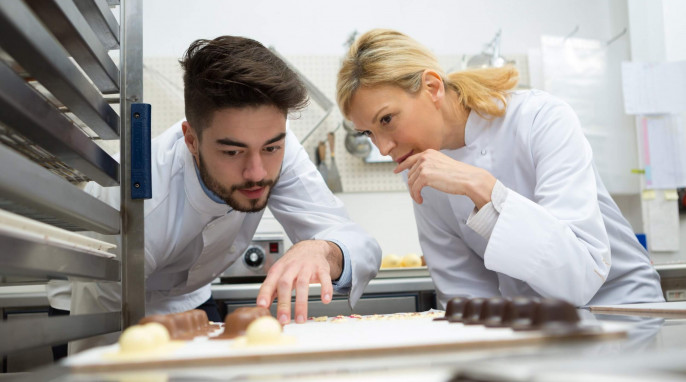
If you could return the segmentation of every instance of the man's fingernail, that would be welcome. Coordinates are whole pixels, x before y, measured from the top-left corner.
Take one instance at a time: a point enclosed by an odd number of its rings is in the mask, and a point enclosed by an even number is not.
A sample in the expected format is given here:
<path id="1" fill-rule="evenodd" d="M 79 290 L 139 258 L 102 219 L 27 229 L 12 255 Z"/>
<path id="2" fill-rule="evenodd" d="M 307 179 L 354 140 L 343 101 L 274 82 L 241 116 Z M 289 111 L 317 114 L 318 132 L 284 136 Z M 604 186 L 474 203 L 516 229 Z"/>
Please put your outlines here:
<path id="1" fill-rule="evenodd" d="M 296 319 L 296 322 L 299 323 L 303 323 L 304 321 L 304 319 L 302 315 L 298 315 Z"/>
<path id="2" fill-rule="evenodd" d="M 285 324 L 289 322 L 289 318 L 286 316 L 288 315 L 282 314 L 279 319 L 279 321 L 283 324 Z"/>
<path id="3" fill-rule="evenodd" d="M 264 299 L 260 299 L 257 301 L 257 305 L 262 306 L 266 306 L 266 301 Z"/>
<path id="4" fill-rule="evenodd" d="M 327 301 L 331 299 L 331 296 L 329 294 L 325 294 L 324 296 L 324 300 Z"/>

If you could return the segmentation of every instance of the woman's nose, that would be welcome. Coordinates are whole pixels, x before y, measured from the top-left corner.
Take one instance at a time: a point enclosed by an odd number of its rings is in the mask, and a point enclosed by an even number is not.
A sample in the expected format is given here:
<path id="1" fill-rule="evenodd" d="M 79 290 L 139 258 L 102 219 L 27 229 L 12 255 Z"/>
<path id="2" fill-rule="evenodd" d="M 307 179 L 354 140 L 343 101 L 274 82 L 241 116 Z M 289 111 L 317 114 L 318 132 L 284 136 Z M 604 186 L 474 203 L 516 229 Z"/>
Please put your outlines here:
<path id="1" fill-rule="evenodd" d="M 389 155 L 394 146 L 395 146 L 392 140 L 389 138 L 381 136 L 377 136 L 377 137 L 374 143 L 375 143 L 381 154 L 385 156 Z"/>

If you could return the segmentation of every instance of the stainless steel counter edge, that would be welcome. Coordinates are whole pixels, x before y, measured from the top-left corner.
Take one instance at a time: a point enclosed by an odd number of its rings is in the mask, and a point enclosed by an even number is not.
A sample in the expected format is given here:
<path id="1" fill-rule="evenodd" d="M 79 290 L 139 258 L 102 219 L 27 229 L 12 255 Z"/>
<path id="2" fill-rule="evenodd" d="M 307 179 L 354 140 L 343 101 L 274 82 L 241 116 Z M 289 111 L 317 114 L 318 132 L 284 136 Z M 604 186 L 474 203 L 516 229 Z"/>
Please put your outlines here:
<path id="1" fill-rule="evenodd" d="M 12 307 L 46 306 L 48 305 L 44 283 L 37 285 L 7 286 L 0 286 L 0 308 Z M 371 280 L 364 292 L 365 294 L 414 292 L 423 291 L 434 291 L 434 286 L 429 276 L 424 277 L 392 278 L 381 278 Z M 261 283 L 252 283 L 248 284 L 212 284 L 212 291 L 213 297 L 220 300 L 255 299 L 259 290 Z M 664 266 L 655 266 L 663 278 L 667 277 L 680 276 L 684 273 L 684 267 L 680 265 Z M 320 294 L 320 284 L 312 284 L 309 291 L 310 296 L 315 297 Z"/>
<path id="2" fill-rule="evenodd" d="M 686 264 L 657 264 L 654 266 L 661 278 L 669 278 L 682 277 L 686 277 Z"/>
<path id="3" fill-rule="evenodd" d="M 44 283 L 36 285 L 6 286 L 0 286 L 0 308 L 9 307 L 47 306 L 48 304 Z M 391 278 L 372 279 L 363 293 L 367 294 L 415 292 L 424 291 L 434 291 L 434 286 L 429 276 L 425 277 Z M 248 284 L 212 284 L 212 294 L 215 299 L 224 300 L 255 299 L 259 290 L 261 283 L 252 283 Z M 655 266 L 663 278 L 678 276 L 682 276 L 685 271 L 683 265 L 663 266 Z M 319 284 L 310 285 L 309 295 L 314 298 L 320 294 Z"/>
<path id="4" fill-rule="evenodd" d="M 424 291 L 434 291 L 434 286 L 430 277 L 417 277 L 413 278 L 393 279 L 372 279 L 365 289 L 364 295 L 370 294 L 389 293 L 408 293 Z M 251 284 L 218 284 L 212 285 L 212 296 L 217 300 L 256 299 L 261 284 L 257 283 Z M 309 296 L 314 297 L 318 297 L 321 293 L 321 288 L 319 284 L 311 284 L 309 291 Z"/>
<path id="5" fill-rule="evenodd" d="M 0 308 L 11 307 L 33 307 L 48 306 L 45 283 L 34 285 L 8 286 L 0 286 Z M 366 294 L 415 292 L 424 291 L 434 291 L 434 286 L 430 277 L 416 277 L 399 279 L 392 278 L 371 280 L 364 292 Z M 261 283 L 252 283 L 250 284 L 212 284 L 212 294 L 215 299 L 222 300 L 256 299 Z M 319 284 L 310 285 L 309 296 L 316 297 L 320 295 L 321 289 Z"/>

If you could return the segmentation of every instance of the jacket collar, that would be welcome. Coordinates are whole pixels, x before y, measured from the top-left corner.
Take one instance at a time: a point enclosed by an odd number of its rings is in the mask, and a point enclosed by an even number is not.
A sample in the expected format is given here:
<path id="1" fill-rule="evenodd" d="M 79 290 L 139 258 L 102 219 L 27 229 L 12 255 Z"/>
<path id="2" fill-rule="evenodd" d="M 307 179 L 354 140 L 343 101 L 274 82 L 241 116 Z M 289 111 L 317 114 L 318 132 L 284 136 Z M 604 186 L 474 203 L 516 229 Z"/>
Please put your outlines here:
<path id="1" fill-rule="evenodd" d="M 208 188 L 206 184 L 203 181 L 199 172 L 199 169 L 197 164 L 198 163 L 193 160 L 196 175 L 200 184 L 200 185 L 205 193 L 209 198 L 217 203 L 224 204 L 226 204 L 221 198 Z"/>
<path id="2" fill-rule="evenodd" d="M 184 152 L 184 169 L 183 173 L 184 179 L 186 196 L 193 208 L 201 213 L 213 216 L 222 216 L 233 210 L 225 203 L 220 203 L 211 199 L 204 190 L 197 172 L 194 158 L 186 146 L 183 144 L 181 148 Z"/>
<path id="3" fill-rule="evenodd" d="M 477 112 L 470 110 L 465 126 L 465 147 L 467 147 L 474 143 L 483 131 L 483 127 L 480 123 L 483 119 L 479 116 Z"/>

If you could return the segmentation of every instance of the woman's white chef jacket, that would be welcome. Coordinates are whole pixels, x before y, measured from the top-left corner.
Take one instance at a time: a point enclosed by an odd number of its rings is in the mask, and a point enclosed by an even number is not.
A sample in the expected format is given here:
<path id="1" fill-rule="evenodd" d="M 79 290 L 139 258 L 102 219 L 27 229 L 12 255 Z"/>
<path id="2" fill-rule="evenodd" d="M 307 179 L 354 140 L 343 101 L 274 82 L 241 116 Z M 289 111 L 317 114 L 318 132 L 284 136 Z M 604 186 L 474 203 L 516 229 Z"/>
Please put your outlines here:
<path id="1" fill-rule="evenodd" d="M 584 136 L 577 117 L 569 105 L 542 91 L 512 91 L 505 116 L 489 120 L 472 111 L 467 120 L 465 134 L 465 147 L 441 152 L 456 160 L 488 170 L 506 187 L 506 199 L 497 207 L 499 214 L 488 240 L 467 225 L 475 206 L 469 197 L 444 193 L 429 187 L 422 189 L 423 204 L 414 204 L 421 247 L 442 305 L 455 296 L 479 297 L 504 296 L 537 296 L 566 299 L 577 306 L 663 301 L 659 277 L 651 265 L 647 253 L 637 240 L 631 228 L 604 186 L 593 163 L 591 148 Z"/>
<path id="2" fill-rule="evenodd" d="M 252 240 L 263 212 L 245 213 L 232 210 L 228 205 L 211 200 L 204 191 L 196 173 L 193 158 L 184 142 L 180 121 L 152 141 L 153 198 L 145 201 L 145 252 L 146 314 L 178 312 L 196 308 L 211 296 L 210 283 L 237 259 Z M 348 251 L 352 268 L 352 287 L 348 296 L 352 306 L 357 301 L 371 278 L 375 276 L 380 265 L 381 253 L 378 243 L 359 226 L 350 220 L 342 202 L 332 194 L 293 133 L 287 128 L 284 159 L 279 180 L 274 187 L 267 205 L 294 243 L 307 239 L 322 239 L 342 244 Z M 119 296 L 116 285 L 90 283 L 86 288 L 75 288 L 72 298 L 72 312 L 89 313 L 102 307 L 111 310 L 119 310 Z M 85 190 L 119 208 L 119 188 L 102 188 L 91 181 Z"/>

